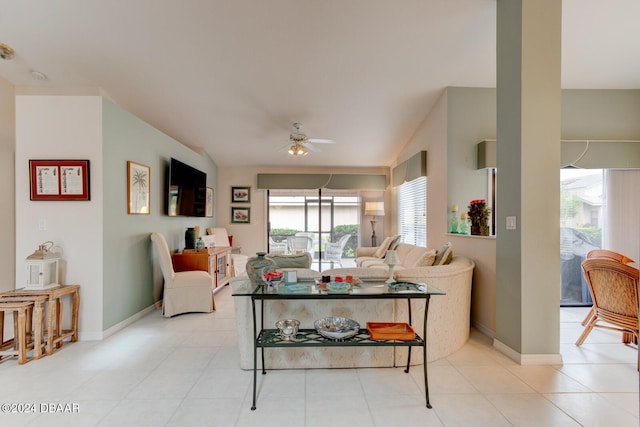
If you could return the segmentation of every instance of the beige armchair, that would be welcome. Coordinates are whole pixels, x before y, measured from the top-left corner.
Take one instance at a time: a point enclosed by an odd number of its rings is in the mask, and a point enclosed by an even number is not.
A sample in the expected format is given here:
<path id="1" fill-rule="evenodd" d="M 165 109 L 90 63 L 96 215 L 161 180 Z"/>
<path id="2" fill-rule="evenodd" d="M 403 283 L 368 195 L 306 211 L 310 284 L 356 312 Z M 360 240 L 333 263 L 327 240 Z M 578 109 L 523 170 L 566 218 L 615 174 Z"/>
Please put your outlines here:
<path id="1" fill-rule="evenodd" d="M 153 232 L 150 237 L 153 243 L 164 279 L 163 304 L 163 316 L 170 317 L 179 314 L 191 312 L 212 312 L 215 308 L 213 293 L 213 279 L 208 272 L 199 270 L 195 271 L 174 272 L 170 251 L 163 234 Z"/>

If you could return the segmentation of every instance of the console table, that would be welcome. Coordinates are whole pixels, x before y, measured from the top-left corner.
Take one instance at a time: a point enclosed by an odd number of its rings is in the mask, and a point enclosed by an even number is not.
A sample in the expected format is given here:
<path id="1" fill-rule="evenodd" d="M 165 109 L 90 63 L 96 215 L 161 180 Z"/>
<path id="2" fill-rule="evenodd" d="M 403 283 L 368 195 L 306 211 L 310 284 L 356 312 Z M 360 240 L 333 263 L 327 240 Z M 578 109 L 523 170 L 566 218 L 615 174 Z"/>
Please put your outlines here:
<path id="1" fill-rule="evenodd" d="M 231 257 L 232 247 L 223 246 L 192 250 L 186 249 L 181 253 L 172 254 L 172 260 L 175 272 L 197 270 L 208 271 L 214 280 L 213 287 L 213 291 L 215 292 L 228 283 L 231 277 Z"/>
<path id="2" fill-rule="evenodd" d="M 262 373 L 266 375 L 264 349 L 278 347 L 347 347 L 370 346 L 403 346 L 407 347 L 418 346 L 423 347 L 423 363 L 426 406 L 430 409 L 426 353 L 427 338 L 426 337 L 429 299 L 433 295 L 444 295 L 444 292 L 426 284 L 421 291 L 413 287 L 404 287 L 390 288 L 388 284 L 379 280 L 373 281 L 365 281 L 351 288 L 347 293 L 330 293 L 322 289 L 313 281 L 304 281 L 297 283 L 305 287 L 299 286 L 293 291 L 282 283 L 275 290 L 270 290 L 264 285 L 254 286 L 247 280 L 243 286 L 239 287 L 234 291 L 233 296 L 247 296 L 251 298 L 253 321 L 254 352 L 253 357 L 253 401 L 251 409 L 256 410 L 257 368 L 257 351 L 261 348 Z M 264 302 L 271 300 L 321 300 L 323 299 L 342 300 L 373 299 L 406 299 L 408 304 L 408 322 L 411 326 L 411 299 L 425 299 L 425 305 L 423 314 L 424 338 L 416 334 L 415 339 L 409 341 L 387 340 L 372 340 L 367 329 L 361 328 L 355 336 L 349 339 L 337 341 L 325 338 L 314 329 L 300 329 L 294 341 L 280 339 L 278 329 L 264 329 Z M 260 301 L 261 309 L 261 316 L 259 330 L 256 312 L 256 301 Z M 411 353 L 408 350 L 407 363 L 404 373 L 409 373 Z"/>

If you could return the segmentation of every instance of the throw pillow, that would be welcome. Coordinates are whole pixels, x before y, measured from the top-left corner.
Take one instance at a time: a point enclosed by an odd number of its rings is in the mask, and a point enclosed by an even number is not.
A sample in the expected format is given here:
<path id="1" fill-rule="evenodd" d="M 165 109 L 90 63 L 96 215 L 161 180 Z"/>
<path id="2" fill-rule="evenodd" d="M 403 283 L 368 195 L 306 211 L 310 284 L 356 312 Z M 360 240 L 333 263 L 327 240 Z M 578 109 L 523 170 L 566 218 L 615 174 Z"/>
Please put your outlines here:
<path id="1" fill-rule="evenodd" d="M 423 264 L 425 266 L 433 266 L 437 255 L 436 249 L 432 249 L 425 253 Z"/>
<path id="2" fill-rule="evenodd" d="M 393 237 L 386 237 L 382 243 L 378 248 L 375 253 L 374 256 L 378 258 L 384 258 L 391 242 L 393 239 Z"/>
<path id="3" fill-rule="evenodd" d="M 451 261 L 452 257 L 452 246 L 450 242 L 445 243 L 438 251 L 435 259 L 433 265 L 446 265 Z"/>
<path id="4" fill-rule="evenodd" d="M 401 238 L 401 236 L 399 235 L 397 235 L 393 237 L 389 245 L 388 251 L 389 250 L 396 250 L 397 247 L 400 242 Z"/>
<path id="5" fill-rule="evenodd" d="M 278 268 L 310 268 L 312 262 L 311 255 L 306 252 L 302 254 L 287 255 L 281 254 L 268 254 L 264 257 L 273 260 Z"/>

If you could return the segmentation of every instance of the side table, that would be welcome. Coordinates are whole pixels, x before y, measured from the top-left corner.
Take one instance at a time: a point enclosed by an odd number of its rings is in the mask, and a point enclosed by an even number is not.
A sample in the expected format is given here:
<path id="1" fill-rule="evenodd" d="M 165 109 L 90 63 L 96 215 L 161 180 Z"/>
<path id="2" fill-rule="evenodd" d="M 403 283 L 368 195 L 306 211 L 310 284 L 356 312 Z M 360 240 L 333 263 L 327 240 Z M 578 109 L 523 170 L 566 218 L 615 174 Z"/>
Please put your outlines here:
<path id="1" fill-rule="evenodd" d="M 62 285 L 55 288 L 40 290 L 27 290 L 23 288 L 4 293 L 3 295 L 13 297 L 47 296 L 47 312 L 46 327 L 47 331 L 46 344 L 46 351 L 47 355 L 53 354 L 54 348 L 59 348 L 63 345 L 63 340 L 69 337 L 72 343 L 78 341 L 78 316 L 80 300 L 79 289 L 80 285 Z M 65 330 L 62 329 L 62 316 L 64 304 L 63 305 L 62 297 L 70 294 L 72 301 L 71 324 L 71 329 Z"/>
<path id="2" fill-rule="evenodd" d="M 0 331 L 0 347 L 4 348 L 8 345 L 12 345 L 12 340 L 4 341 L 4 312 L 13 311 L 14 323 L 14 332 L 13 345 L 19 356 L 19 364 L 26 363 L 26 350 L 34 349 L 33 359 L 40 359 L 43 354 L 43 330 L 46 296 L 13 296 L 4 294 L 0 294 Z"/>

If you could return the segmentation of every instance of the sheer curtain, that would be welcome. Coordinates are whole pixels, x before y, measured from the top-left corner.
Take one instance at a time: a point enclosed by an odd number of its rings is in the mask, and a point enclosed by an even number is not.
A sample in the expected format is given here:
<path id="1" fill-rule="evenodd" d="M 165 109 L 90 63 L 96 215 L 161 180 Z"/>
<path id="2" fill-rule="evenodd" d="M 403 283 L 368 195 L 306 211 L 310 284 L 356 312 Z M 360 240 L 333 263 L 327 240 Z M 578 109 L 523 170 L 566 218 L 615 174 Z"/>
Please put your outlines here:
<path id="1" fill-rule="evenodd" d="M 638 267 L 640 259 L 640 170 L 636 169 L 630 170 L 621 170 L 607 169 L 605 173 L 605 223 L 603 241 L 603 247 L 623 254 L 635 260 L 634 266 Z"/>

